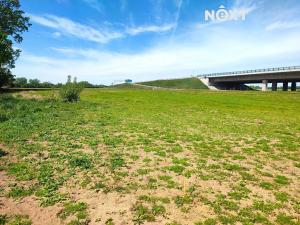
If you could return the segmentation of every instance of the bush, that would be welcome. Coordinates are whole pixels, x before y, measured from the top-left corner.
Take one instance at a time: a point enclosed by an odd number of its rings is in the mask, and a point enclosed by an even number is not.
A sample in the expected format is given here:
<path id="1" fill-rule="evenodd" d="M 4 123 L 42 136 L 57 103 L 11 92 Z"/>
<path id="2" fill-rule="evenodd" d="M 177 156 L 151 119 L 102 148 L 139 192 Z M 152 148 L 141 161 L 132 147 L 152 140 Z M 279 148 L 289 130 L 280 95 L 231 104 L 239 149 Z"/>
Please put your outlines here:
<path id="1" fill-rule="evenodd" d="M 70 78 L 67 83 L 60 88 L 60 95 L 61 99 L 65 102 L 75 102 L 79 101 L 80 97 L 80 94 L 83 90 L 83 86 L 79 84 L 78 85 L 75 79 L 74 82 L 70 82 Z"/>

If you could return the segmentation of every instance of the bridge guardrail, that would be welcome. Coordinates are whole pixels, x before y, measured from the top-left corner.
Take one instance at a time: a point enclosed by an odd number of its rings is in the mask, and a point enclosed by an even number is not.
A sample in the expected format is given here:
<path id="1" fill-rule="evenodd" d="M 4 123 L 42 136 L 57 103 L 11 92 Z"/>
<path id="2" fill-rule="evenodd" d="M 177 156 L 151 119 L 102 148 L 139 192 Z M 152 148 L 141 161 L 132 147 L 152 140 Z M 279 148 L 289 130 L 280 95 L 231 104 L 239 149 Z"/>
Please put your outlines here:
<path id="1" fill-rule="evenodd" d="M 200 77 L 209 77 L 226 76 L 237 75 L 237 74 L 241 75 L 245 75 L 253 73 L 267 72 L 284 71 L 289 71 L 300 70 L 300 66 L 291 66 L 289 67 L 280 67 L 270 68 L 262 69 L 248 70 L 242 71 L 226 72 L 218 73 L 202 74 L 197 76 Z"/>

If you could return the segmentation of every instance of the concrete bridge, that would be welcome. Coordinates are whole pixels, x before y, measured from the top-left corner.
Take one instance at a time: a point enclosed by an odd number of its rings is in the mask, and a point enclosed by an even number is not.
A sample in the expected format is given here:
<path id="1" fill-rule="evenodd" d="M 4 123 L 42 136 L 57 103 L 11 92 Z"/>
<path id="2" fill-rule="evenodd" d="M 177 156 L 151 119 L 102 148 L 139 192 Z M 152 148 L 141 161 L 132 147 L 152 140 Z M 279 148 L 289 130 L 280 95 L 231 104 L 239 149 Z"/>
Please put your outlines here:
<path id="1" fill-rule="evenodd" d="M 290 85 L 291 91 L 296 91 L 297 87 L 297 82 L 300 82 L 300 66 L 294 66 L 292 67 L 283 67 L 263 69 L 242 71 L 220 73 L 204 74 L 198 76 L 201 81 L 207 85 L 210 89 L 221 90 L 247 90 L 251 89 L 245 85 L 248 84 L 255 84 L 262 83 L 262 91 L 268 91 L 268 83 L 272 83 L 272 91 L 277 91 L 279 83 L 282 83 L 282 91 L 288 91 Z"/>

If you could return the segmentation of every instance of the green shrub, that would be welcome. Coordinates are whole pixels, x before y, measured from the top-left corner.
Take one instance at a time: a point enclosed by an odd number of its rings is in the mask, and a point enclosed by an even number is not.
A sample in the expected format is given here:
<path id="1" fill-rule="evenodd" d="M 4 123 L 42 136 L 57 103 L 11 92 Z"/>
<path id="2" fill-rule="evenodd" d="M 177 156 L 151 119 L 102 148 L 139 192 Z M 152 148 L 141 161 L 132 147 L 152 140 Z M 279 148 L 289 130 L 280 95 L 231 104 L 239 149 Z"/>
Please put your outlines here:
<path id="1" fill-rule="evenodd" d="M 76 102 L 80 100 L 80 94 L 83 90 L 84 89 L 82 85 L 81 85 L 76 82 L 76 78 L 75 77 L 74 82 L 71 82 L 71 79 L 69 75 L 68 82 L 60 88 L 60 92 L 59 92 L 61 99 L 65 102 Z"/>

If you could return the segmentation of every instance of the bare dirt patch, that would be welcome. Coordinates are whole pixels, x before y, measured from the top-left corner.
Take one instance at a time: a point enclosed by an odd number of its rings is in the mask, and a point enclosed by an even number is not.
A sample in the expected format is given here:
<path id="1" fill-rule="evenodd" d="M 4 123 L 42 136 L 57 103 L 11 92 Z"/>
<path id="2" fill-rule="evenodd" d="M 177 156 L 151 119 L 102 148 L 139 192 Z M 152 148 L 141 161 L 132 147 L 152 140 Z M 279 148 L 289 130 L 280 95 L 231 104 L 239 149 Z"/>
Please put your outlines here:
<path id="1" fill-rule="evenodd" d="M 60 220 L 60 219 L 57 218 L 57 213 L 59 212 L 60 208 L 58 205 L 44 208 L 40 206 L 37 200 L 33 197 L 27 197 L 21 200 L 15 200 L 4 197 L 0 197 L 0 214 L 5 215 L 28 215 L 31 220 L 33 225 L 51 225 L 55 224 L 59 225 L 62 224 Z"/>
<path id="2" fill-rule="evenodd" d="M 41 100 L 44 98 L 40 95 L 37 95 L 35 91 L 23 91 L 19 92 L 13 95 L 18 97 L 21 96 L 23 98 L 28 99 L 32 99 Z"/>

